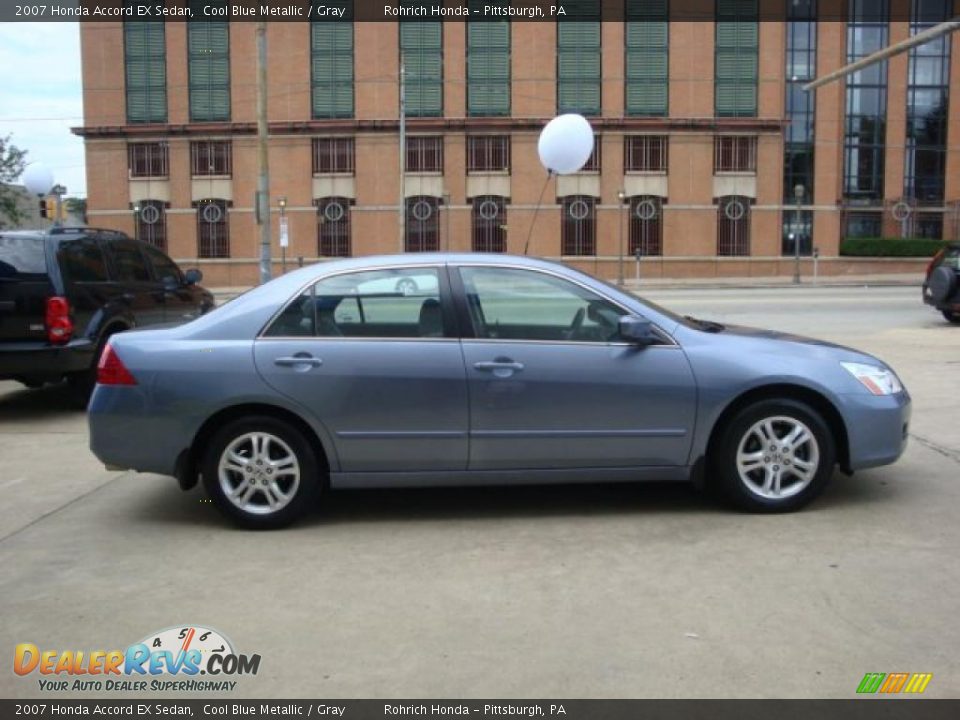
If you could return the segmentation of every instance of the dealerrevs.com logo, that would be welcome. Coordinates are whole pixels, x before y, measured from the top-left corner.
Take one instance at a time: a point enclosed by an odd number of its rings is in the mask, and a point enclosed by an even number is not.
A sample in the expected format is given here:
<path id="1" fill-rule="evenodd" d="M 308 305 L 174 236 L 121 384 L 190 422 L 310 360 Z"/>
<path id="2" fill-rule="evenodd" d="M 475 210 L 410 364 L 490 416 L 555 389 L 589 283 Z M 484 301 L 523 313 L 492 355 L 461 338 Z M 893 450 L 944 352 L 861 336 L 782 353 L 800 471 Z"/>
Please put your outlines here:
<path id="1" fill-rule="evenodd" d="M 40 691 L 233 691 L 238 683 L 232 677 L 257 674 L 261 658 L 259 654 L 237 654 L 231 641 L 218 631 L 197 624 L 171 627 L 151 634 L 122 650 L 44 650 L 32 643 L 16 644 L 13 671 L 20 676 L 39 675 L 38 682 Z"/>

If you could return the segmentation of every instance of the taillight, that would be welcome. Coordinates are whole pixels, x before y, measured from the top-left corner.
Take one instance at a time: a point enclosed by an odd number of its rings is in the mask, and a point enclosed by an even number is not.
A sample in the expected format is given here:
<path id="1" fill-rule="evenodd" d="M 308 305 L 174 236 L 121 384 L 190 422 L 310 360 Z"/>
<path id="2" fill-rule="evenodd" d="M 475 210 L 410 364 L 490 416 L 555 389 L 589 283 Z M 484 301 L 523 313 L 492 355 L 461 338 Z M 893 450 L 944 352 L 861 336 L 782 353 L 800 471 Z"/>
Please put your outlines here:
<path id="1" fill-rule="evenodd" d="M 70 306 L 66 298 L 59 296 L 48 297 L 46 302 L 45 323 L 48 341 L 53 344 L 65 344 L 70 341 L 74 331 L 74 326 L 70 314 Z"/>
<path id="2" fill-rule="evenodd" d="M 122 362 L 109 343 L 104 349 L 99 359 L 97 371 L 97 383 L 101 385 L 113 385 L 130 386 L 137 385 L 137 381 Z"/>
<path id="3" fill-rule="evenodd" d="M 928 265 L 926 271 L 926 275 L 929 276 L 932 271 L 939 263 L 939 262 L 947 250 L 944 248 L 937 252 Z"/>

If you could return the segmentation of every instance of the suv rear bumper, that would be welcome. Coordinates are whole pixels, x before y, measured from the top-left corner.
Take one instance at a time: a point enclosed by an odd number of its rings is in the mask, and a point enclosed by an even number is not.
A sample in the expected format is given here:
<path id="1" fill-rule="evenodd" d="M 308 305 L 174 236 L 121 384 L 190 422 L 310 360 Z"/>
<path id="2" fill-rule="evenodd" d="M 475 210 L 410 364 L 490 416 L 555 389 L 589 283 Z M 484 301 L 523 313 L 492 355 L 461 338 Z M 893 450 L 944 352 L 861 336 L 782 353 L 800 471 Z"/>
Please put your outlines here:
<path id="1" fill-rule="evenodd" d="M 0 379 L 23 378 L 55 378 L 65 374 L 84 371 L 90 368 L 94 360 L 95 344 L 87 338 L 74 339 L 64 346 L 54 346 L 42 341 L 28 341 L 0 342 Z"/>

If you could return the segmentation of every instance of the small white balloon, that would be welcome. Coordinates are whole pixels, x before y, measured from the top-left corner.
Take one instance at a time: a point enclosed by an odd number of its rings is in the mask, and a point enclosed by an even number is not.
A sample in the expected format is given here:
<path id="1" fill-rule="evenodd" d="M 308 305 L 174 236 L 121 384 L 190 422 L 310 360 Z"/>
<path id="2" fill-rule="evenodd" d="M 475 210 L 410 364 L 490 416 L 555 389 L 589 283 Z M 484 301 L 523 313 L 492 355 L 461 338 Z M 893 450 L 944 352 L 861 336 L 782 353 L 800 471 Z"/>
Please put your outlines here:
<path id="1" fill-rule="evenodd" d="M 586 164 L 593 150 L 594 144 L 594 136 L 592 128 L 586 118 L 578 114 L 564 114 L 553 119 L 545 126 L 540 135 L 538 143 L 538 152 L 542 164 L 549 172 L 562 175 L 577 172 Z"/>
<path id="2" fill-rule="evenodd" d="M 49 168 L 40 163 L 32 163 L 26 167 L 22 177 L 22 181 L 28 192 L 37 195 L 47 195 L 53 187 L 54 183 L 53 175 Z"/>

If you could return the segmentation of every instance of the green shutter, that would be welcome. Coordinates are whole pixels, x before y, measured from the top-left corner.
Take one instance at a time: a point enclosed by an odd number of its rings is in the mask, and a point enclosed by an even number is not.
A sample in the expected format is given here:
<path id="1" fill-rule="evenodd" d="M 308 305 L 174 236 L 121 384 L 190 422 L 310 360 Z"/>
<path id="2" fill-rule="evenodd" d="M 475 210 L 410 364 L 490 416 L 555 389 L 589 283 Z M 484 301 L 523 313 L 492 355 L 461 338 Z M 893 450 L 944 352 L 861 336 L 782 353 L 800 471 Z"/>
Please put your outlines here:
<path id="1" fill-rule="evenodd" d="M 757 115 L 757 101 L 759 28 L 756 0 L 718 0 L 715 42 L 715 112 L 717 116 L 742 117 Z"/>
<path id="2" fill-rule="evenodd" d="M 166 65 L 165 30 L 163 22 L 124 22 L 125 68 L 127 118 L 128 123 L 167 122 Z"/>
<path id="3" fill-rule="evenodd" d="M 511 83 L 510 24 L 505 21 L 467 22 L 467 102 L 468 114 L 472 116 L 506 116 L 510 114 Z M 478 3 L 471 2 L 471 8 Z"/>
<path id="4" fill-rule="evenodd" d="M 669 57 L 669 32 L 667 0 L 651 1 L 628 0 L 625 29 L 625 110 L 627 115 L 664 116 L 668 115 Z"/>
<path id="5" fill-rule="evenodd" d="M 196 122 L 225 121 L 231 118 L 229 23 L 225 21 L 196 21 L 187 22 L 189 105 L 190 120 Z M 194 7 L 195 16 L 200 11 L 199 7 Z"/>
<path id="6" fill-rule="evenodd" d="M 311 23 L 312 117 L 317 118 L 335 118 L 354 117 L 354 24 L 345 20 L 334 21 L 315 21 Z M 348 1 L 337 3 L 325 2 L 326 5 L 338 5 L 347 11 L 346 17 L 352 17 L 352 3 Z"/>
<path id="7" fill-rule="evenodd" d="M 400 22 L 400 48 L 405 67 L 405 95 L 406 115 L 411 116 L 441 116 L 443 112 L 443 93 L 442 89 L 443 75 L 442 23 L 435 21 L 429 22 Z"/>
<path id="8" fill-rule="evenodd" d="M 594 21 L 575 21 L 563 20 L 557 22 L 557 104 L 559 113 L 572 112 L 595 115 L 600 113 L 601 53 L 600 22 Z"/>

